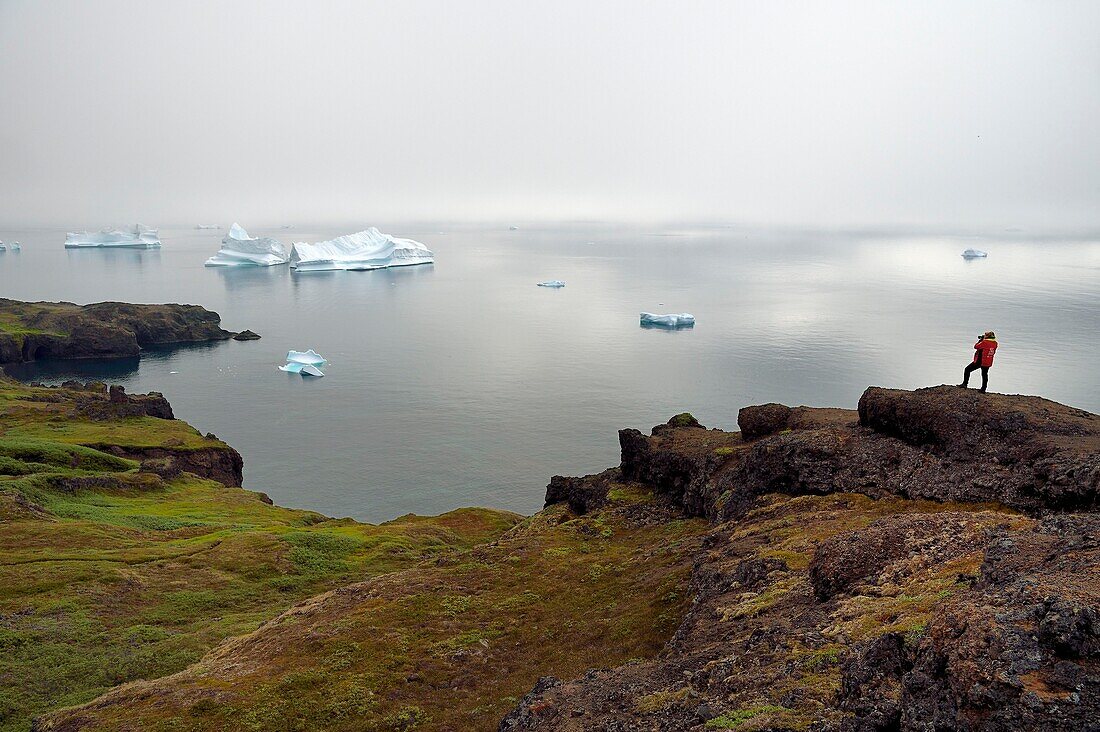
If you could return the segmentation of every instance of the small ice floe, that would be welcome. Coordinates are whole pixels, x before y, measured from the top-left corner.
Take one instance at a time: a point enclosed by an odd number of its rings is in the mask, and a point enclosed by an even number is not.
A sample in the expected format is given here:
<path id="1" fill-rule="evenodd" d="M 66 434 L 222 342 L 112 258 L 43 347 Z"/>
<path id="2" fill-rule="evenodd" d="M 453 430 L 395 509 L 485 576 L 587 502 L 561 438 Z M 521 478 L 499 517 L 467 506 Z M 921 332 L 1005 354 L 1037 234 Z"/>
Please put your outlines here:
<path id="1" fill-rule="evenodd" d="M 516 231 L 520 228 L 518 226 L 512 225 L 508 227 L 510 231 Z"/>
<path id="2" fill-rule="evenodd" d="M 320 371 L 319 367 L 327 363 L 326 359 L 311 349 L 304 352 L 290 350 L 286 356 L 287 364 L 277 367 L 282 371 L 318 377 L 323 377 L 324 373 Z"/>
<path id="3" fill-rule="evenodd" d="M 311 349 L 304 352 L 289 350 L 286 359 L 288 363 L 300 363 L 318 366 L 324 365 L 328 360 Z"/>
<path id="4" fill-rule="evenodd" d="M 971 248 L 968 248 L 962 252 L 962 257 L 969 259 L 980 258 L 984 258 L 988 256 L 987 252 Z"/>
<path id="5" fill-rule="evenodd" d="M 195 228 L 199 230 L 214 230 L 221 229 L 221 225 L 215 224 L 198 224 Z"/>
<path id="6" fill-rule="evenodd" d="M 4 241 L 0 240 L 0 252 L 8 251 L 7 250 L 7 246 L 2 242 Z"/>
<path id="7" fill-rule="evenodd" d="M 695 317 L 691 314 L 687 313 L 671 314 L 657 314 L 644 312 L 640 314 L 640 326 L 645 327 L 670 328 L 672 329 L 693 327 L 695 323 Z"/>
<path id="8" fill-rule="evenodd" d="M 161 248 L 161 243 L 156 229 L 151 229 L 140 224 L 136 224 L 131 231 L 109 230 L 103 230 L 99 232 L 70 232 L 66 234 L 65 248 L 120 248 L 143 249 Z"/>
<path id="9" fill-rule="evenodd" d="M 560 288 L 565 287 L 566 284 L 565 281 L 559 280 L 550 280 L 537 283 L 537 286 L 541 287 L 554 288 Z"/>
<path id="10" fill-rule="evenodd" d="M 12 251 L 21 251 L 22 247 L 21 242 L 13 242 L 7 247 Z"/>
<path id="11" fill-rule="evenodd" d="M 280 370 L 290 373 L 298 373 L 303 375 L 307 375 L 319 377 L 323 377 L 324 373 L 320 371 L 318 367 L 314 365 L 292 362 L 279 367 Z"/>
<path id="12" fill-rule="evenodd" d="M 170 371 L 169 373 L 174 375 L 179 373 L 179 371 Z"/>

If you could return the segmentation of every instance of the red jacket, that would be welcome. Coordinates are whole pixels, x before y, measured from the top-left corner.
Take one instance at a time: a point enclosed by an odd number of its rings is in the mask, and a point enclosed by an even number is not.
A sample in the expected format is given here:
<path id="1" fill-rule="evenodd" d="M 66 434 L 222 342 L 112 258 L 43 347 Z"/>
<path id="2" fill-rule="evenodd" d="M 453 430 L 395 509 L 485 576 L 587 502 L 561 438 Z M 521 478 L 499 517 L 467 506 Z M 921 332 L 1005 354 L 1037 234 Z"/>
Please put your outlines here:
<path id="1" fill-rule="evenodd" d="M 974 354 L 973 363 L 977 364 L 983 367 L 988 367 L 992 366 L 995 353 L 999 343 L 994 339 L 986 338 L 978 341 L 974 347 L 976 349 Z"/>

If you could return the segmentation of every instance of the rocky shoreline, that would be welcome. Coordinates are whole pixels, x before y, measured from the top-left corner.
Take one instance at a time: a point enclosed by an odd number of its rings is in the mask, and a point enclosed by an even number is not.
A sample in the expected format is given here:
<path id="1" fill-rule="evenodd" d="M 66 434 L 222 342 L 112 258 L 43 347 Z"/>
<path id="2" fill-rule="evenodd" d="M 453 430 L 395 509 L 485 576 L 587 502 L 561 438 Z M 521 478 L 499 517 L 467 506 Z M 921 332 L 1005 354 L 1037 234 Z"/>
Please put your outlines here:
<path id="1" fill-rule="evenodd" d="M 342 586 L 299 603 L 175 674 L 117 686 L 88 704 L 37 716 L 33 730 L 166 729 L 184 719 L 189 730 L 231 730 L 278 726 L 336 730 L 391 729 L 608 730 L 728 730 L 836 732 L 1094 730 L 1100 715 L 1100 416 L 1035 397 L 983 394 L 944 386 L 908 392 L 871 387 L 854 410 L 759 405 L 741 410 L 738 433 L 704 428 L 689 414 L 678 415 L 650 432 L 620 430 L 621 465 L 594 476 L 552 478 L 544 509 L 479 546 Z M 116 394 L 107 409 L 161 411 L 157 398 Z"/>
<path id="2" fill-rule="evenodd" d="M 115 358 L 135 357 L 144 347 L 222 341 L 242 335 L 222 329 L 219 314 L 196 305 L 102 302 L 83 306 L 65 302 L 24 302 L 0 298 L 0 365 L 22 363 L 48 359 Z M 246 340 L 258 337 L 250 331 L 244 331 Z"/>

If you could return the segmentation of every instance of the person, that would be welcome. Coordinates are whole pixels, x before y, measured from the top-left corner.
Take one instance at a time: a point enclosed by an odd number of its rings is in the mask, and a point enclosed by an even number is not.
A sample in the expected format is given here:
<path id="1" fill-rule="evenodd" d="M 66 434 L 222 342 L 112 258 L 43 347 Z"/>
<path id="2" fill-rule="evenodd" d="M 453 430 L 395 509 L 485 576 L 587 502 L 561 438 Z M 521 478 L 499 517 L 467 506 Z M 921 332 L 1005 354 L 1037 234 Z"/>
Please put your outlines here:
<path id="1" fill-rule="evenodd" d="M 975 353 L 971 363 L 964 370 L 964 380 L 958 387 L 967 388 L 971 373 L 980 368 L 982 377 L 982 384 L 980 389 L 982 393 L 986 392 L 988 381 L 988 372 L 993 363 L 994 357 L 998 344 L 994 331 L 988 331 L 979 337 L 974 347 Z"/>

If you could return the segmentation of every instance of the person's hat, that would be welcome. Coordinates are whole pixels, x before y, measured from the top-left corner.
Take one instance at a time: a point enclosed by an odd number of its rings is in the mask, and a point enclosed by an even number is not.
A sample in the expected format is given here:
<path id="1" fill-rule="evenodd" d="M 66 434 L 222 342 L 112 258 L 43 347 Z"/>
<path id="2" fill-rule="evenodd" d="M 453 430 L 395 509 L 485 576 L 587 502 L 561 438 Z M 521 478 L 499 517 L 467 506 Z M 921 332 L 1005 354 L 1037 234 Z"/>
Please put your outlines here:
<path id="1" fill-rule="evenodd" d="M 986 338 L 995 339 L 995 333 L 992 331 L 986 331 L 984 335 Z"/>

